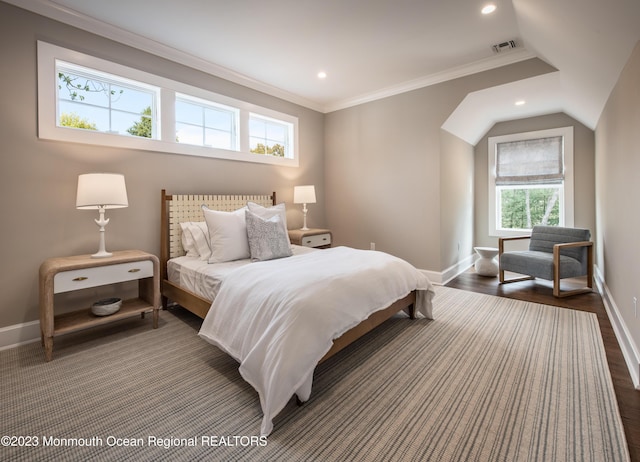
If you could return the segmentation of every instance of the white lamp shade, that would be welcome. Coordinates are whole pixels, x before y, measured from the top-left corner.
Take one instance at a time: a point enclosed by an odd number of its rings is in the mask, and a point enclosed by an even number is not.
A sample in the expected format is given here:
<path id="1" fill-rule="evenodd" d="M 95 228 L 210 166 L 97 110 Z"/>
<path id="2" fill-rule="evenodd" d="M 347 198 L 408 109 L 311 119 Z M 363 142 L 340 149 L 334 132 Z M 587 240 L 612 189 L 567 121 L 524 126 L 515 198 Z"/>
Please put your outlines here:
<path id="1" fill-rule="evenodd" d="M 78 178 L 76 205 L 77 209 L 95 209 L 96 207 L 111 208 L 121 208 L 128 207 L 128 201 L 124 176 L 120 174 L 100 173 L 80 174 Z"/>
<path id="2" fill-rule="evenodd" d="M 316 203 L 315 189 L 313 185 L 307 185 L 303 186 L 294 186 L 294 203 L 298 204 L 302 203 L 305 204 Z"/>

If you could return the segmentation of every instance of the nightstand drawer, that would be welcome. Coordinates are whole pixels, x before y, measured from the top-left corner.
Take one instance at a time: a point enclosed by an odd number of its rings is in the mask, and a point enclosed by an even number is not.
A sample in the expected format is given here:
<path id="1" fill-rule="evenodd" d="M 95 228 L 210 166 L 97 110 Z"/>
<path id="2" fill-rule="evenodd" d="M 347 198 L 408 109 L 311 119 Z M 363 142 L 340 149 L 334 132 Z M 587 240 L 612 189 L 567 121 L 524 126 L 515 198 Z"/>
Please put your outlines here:
<path id="1" fill-rule="evenodd" d="M 93 287 L 120 282 L 131 281 L 154 276 L 153 267 L 153 263 L 150 259 L 141 261 L 131 262 L 60 272 L 54 275 L 54 293 L 59 293 Z"/>
<path id="2" fill-rule="evenodd" d="M 314 247 L 327 246 L 331 244 L 331 233 L 323 233 L 321 234 L 312 235 L 308 236 L 304 236 L 301 241 L 302 245 L 309 247 Z"/>

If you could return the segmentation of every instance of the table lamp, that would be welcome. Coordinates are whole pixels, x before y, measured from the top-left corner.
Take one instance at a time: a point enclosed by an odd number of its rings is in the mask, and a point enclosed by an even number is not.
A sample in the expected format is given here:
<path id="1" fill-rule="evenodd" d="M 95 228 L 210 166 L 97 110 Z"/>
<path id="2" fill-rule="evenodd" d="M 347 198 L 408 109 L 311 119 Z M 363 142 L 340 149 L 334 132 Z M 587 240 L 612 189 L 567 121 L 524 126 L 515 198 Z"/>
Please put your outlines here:
<path id="1" fill-rule="evenodd" d="M 76 205 L 76 209 L 97 209 L 99 213 L 99 219 L 94 220 L 99 228 L 100 236 L 98 253 L 92 255 L 93 258 L 101 258 L 113 256 L 105 250 L 105 227 L 108 223 L 110 219 L 105 219 L 104 215 L 106 209 L 120 208 L 128 207 L 128 202 L 124 176 L 120 174 L 102 173 L 80 174 L 78 178 Z"/>
<path id="2" fill-rule="evenodd" d="M 298 204 L 303 203 L 303 226 L 300 230 L 309 230 L 306 220 L 307 216 L 307 203 L 316 203 L 315 189 L 313 185 L 307 185 L 303 186 L 294 186 L 294 203 Z"/>

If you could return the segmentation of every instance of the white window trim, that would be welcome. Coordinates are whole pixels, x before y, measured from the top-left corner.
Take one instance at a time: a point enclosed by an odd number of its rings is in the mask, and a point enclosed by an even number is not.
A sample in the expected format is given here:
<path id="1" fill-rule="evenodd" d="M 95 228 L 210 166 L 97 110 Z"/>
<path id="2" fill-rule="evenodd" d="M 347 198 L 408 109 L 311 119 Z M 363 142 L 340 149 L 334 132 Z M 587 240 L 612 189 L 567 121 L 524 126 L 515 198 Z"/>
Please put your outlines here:
<path id="1" fill-rule="evenodd" d="M 298 118 L 293 116 L 238 100 L 203 89 L 61 47 L 46 42 L 38 41 L 38 137 L 43 139 L 178 154 L 295 167 L 299 167 L 298 132 Z M 56 70 L 56 60 L 63 61 L 156 86 L 161 88 L 158 109 L 158 128 L 160 139 L 152 139 L 111 134 L 56 126 L 57 85 Z M 222 149 L 177 143 L 175 139 L 175 93 L 188 95 L 240 109 L 240 136 L 239 151 Z M 293 138 L 290 145 L 292 158 L 287 158 L 249 153 L 248 114 L 251 112 L 293 124 Z"/>
<path id="2" fill-rule="evenodd" d="M 570 227 L 574 226 L 574 173 L 573 162 L 574 152 L 573 127 L 563 127 L 551 129 L 498 136 L 488 138 L 488 205 L 489 237 L 504 237 L 530 234 L 529 230 L 506 230 L 498 229 L 496 225 L 497 218 L 496 213 L 496 147 L 498 143 L 517 141 L 558 136 L 562 136 L 564 144 L 564 194 L 564 226 Z"/>

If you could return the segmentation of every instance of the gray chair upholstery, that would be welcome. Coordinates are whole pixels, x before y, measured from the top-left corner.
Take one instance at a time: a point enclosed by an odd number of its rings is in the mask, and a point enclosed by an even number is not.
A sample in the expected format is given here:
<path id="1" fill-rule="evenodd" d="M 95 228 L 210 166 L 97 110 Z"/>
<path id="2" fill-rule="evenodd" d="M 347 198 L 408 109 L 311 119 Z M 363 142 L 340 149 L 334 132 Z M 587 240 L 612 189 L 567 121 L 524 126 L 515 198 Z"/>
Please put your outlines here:
<path id="1" fill-rule="evenodd" d="M 586 229 L 546 226 L 535 226 L 530 236 L 499 238 L 499 267 L 500 283 L 516 282 L 528 279 L 538 278 L 554 281 L 553 290 L 554 296 L 559 297 L 592 291 L 593 267 L 593 244 L 590 240 L 590 231 Z M 587 288 L 562 292 L 560 288 L 560 279 L 578 277 L 587 275 Z M 504 251 L 505 242 L 517 239 L 530 239 L 528 251 Z M 505 280 L 504 271 L 528 275 L 529 276 Z"/>

